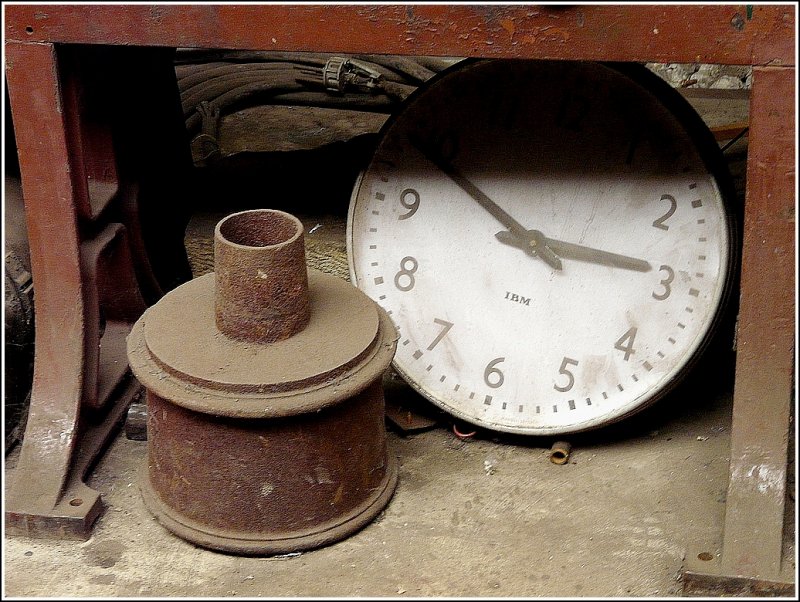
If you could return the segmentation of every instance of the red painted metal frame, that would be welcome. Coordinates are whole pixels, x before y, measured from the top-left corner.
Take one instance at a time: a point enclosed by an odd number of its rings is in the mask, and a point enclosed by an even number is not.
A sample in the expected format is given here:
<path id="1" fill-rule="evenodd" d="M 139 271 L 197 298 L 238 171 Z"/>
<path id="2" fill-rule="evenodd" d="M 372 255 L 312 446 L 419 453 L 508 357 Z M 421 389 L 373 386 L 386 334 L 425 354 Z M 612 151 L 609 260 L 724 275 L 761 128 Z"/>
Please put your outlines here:
<path id="1" fill-rule="evenodd" d="M 36 294 L 36 312 L 42 318 L 36 329 L 34 377 L 27 428 L 6 504 L 6 525 L 10 533 L 86 539 L 102 507 L 99 494 L 83 484 L 86 474 L 124 416 L 128 405 L 140 388 L 128 371 L 125 341 L 131 327 L 146 307 L 146 300 L 156 300 L 163 292 L 149 263 L 140 216 L 140 189 L 148 184 L 146 174 L 161 157 L 171 135 L 150 120 L 151 107 L 143 106 L 135 90 L 142 89 L 143 69 L 137 69 L 129 50 L 44 44 L 20 44 L 8 41 L 6 73 L 15 121 Z M 177 121 L 181 120 L 171 52 L 162 49 L 134 51 L 138 62 L 171 73 L 173 88 L 157 84 L 153 68 L 145 72 L 147 102 L 156 106 L 173 101 Z M 108 56 L 121 73 L 108 71 Z M 156 144 L 149 138 L 155 129 L 162 138 Z M 128 102 L 119 101 L 120 90 L 127 92 Z M 177 197 L 167 192 L 165 196 L 175 205 Z M 158 217 L 169 215 L 162 206 Z M 191 160 L 187 147 L 185 164 Z M 177 169 L 169 175 L 177 180 Z"/>
<path id="2" fill-rule="evenodd" d="M 740 309 L 736 383 L 734 395 L 738 405 L 733 418 L 730 464 L 731 482 L 728 493 L 722 568 L 750 575 L 778 575 L 781 567 L 781 534 L 783 499 L 785 494 L 787 441 L 782 436 L 776 444 L 778 452 L 756 443 L 774 435 L 774 425 L 788 425 L 790 409 L 785 397 L 792 387 L 792 358 L 788 352 L 794 344 L 794 287 L 785 290 L 773 279 L 791 274 L 795 263 L 794 208 L 786 202 L 794 193 L 796 115 L 793 94 L 778 95 L 775 90 L 792 89 L 795 84 L 793 70 L 759 67 L 754 69 L 754 87 L 751 99 L 751 128 L 749 150 L 757 158 L 748 163 L 748 181 L 745 215 L 744 263 L 752 269 L 743 270 L 741 287 L 749 296 Z M 765 266 L 769 284 L 752 266 Z M 764 319 L 770 327 L 761 331 Z"/>
<path id="3" fill-rule="evenodd" d="M 63 45 L 92 44 L 421 55 L 740 64 L 754 66 L 744 237 L 730 479 L 722 560 L 712 573 L 770 581 L 780 579 L 780 543 L 786 474 L 786 443 L 794 373 L 795 243 L 795 99 L 796 7 L 789 3 L 781 5 L 552 6 L 446 5 L 345 6 L 285 5 L 177 5 L 77 6 L 13 5 L 4 7 L 8 81 L 18 133 L 37 294 L 37 374 L 32 409 L 48 397 L 72 417 L 80 404 L 79 361 L 58 352 L 82 339 L 82 281 L 78 263 L 75 182 L 68 167 L 77 149 L 65 134 L 56 60 Z M 46 483 L 50 501 L 61 499 L 63 484 Z M 49 436 L 39 427 L 31 428 L 25 439 Z M 72 306 L 51 300 L 66 294 L 76 302 Z M 60 450 L 69 462 L 70 435 Z"/>
<path id="4" fill-rule="evenodd" d="M 683 584 L 687 593 L 703 594 L 794 595 L 793 577 L 782 562 L 785 501 L 790 410 L 793 394 L 796 296 L 794 277 L 795 253 L 795 153 L 796 117 L 794 69 L 756 66 L 754 70 L 751 104 L 739 320 L 729 474 L 722 548 L 689 550 Z M 722 584 L 710 576 L 732 577 Z"/>
<path id="5" fill-rule="evenodd" d="M 357 53 L 383 53 L 415 55 L 552 58 L 556 59 L 793 65 L 794 10 L 792 6 L 738 5 L 716 6 L 551 6 L 453 5 L 337 6 L 227 5 L 155 6 L 139 4 L 124 6 L 11 6 L 7 8 L 6 39 L 23 42 L 137 45 Z"/>

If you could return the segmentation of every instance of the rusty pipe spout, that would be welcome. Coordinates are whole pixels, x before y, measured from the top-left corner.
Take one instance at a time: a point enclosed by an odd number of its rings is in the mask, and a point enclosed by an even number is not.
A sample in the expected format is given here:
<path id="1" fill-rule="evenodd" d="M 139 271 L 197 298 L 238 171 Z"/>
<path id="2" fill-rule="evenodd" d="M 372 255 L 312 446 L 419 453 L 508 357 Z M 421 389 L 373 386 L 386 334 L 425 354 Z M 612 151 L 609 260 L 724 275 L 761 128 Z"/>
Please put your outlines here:
<path id="1" fill-rule="evenodd" d="M 262 343 L 271 343 L 289 338 L 306 327 L 310 318 L 310 303 L 302 223 L 295 217 L 279 210 L 259 209 L 235 213 L 218 222 L 214 237 L 215 273 L 215 319 L 217 327 L 223 334 L 238 340 Z"/>

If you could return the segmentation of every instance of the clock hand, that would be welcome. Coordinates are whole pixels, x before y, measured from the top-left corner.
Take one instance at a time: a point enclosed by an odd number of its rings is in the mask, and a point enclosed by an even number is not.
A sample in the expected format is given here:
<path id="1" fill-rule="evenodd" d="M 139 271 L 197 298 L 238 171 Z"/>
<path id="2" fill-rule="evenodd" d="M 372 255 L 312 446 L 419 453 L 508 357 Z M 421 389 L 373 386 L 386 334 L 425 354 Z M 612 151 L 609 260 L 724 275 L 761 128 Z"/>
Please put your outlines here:
<path id="1" fill-rule="evenodd" d="M 565 256 L 572 259 L 638 271 L 649 272 L 652 268 L 648 262 L 638 259 L 584 246 L 548 238 L 538 230 L 529 230 L 525 228 L 487 196 L 451 164 L 416 142 L 412 141 L 423 154 L 502 224 L 508 228 L 508 232 L 501 232 L 496 236 L 500 241 L 521 248 L 530 255 L 539 257 L 557 271 L 563 268 L 559 256 Z"/>
<path id="2" fill-rule="evenodd" d="M 646 261 L 632 257 L 609 252 L 585 246 L 549 238 L 536 230 L 531 230 L 524 236 L 519 236 L 509 231 L 499 231 L 495 236 L 500 242 L 526 250 L 532 237 L 540 237 L 542 242 L 560 257 L 637 271 L 646 272 L 651 270 L 652 266 Z"/>
<path id="3" fill-rule="evenodd" d="M 503 225 L 514 235 L 525 241 L 524 249 L 529 255 L 539 257 L 555 270 L 562 270 L 562 264 L 558 256 L 547 243 L 547 239 L 538 230 L 534 236 L 511 216 L 484 193 L 451 164 L 433 152 L 420 141 L 412 139 L 412 143 L 421 153 L 459 186 L 474 200 Z"/>

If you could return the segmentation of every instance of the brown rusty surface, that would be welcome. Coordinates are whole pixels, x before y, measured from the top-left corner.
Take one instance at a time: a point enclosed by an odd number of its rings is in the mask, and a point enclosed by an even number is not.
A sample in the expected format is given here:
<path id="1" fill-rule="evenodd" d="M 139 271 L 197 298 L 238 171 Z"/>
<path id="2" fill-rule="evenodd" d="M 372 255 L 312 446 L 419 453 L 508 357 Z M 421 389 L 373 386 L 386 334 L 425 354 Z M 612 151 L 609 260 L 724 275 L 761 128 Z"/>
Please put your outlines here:
<path id="1" fill-rule="evenodd" d="M 549 457 L 551 462 L 558 465 L 563 465 L 569 462 L 572 447 L 570 443 L 565 441 L 557 441 L 552 444 Z"/>
<path id="2" fill-rule="evenodd" d="M 397 469 L 387 454 L 382 378 L 395 352 L 397 333 L 387 314 L 361 291 L 334 276 L 306 269 L 301 221 L 288 214 L 265 209 L 232 214 L 219 222 L 215 230 L 217 258 L 224 274 L 208 274 L 175 288 L 139 319 L 127 341 L 131 369 L 147 390 L 148 467 L 141 488 L 146 505 L 168 530 L 199 545 L 234 553 L 263 554 L 295 551 L 339 540 L 369 522 L 389 501 L 397 481 Z M 245 331 L 250 326 L 234 312 L 234 338 L 220 328 L 219 316 L 248 303 L 256 308 L 249 320 L 258 325 L 259 319 L 276 322 L 273 330 L 289 333 L 284 339 L 264 341 L 263 332 L 254 337 Z M 304 328 L 296 329 L 296 314 L 311 318 Z M 284 331 L 281 320 L 289 321 L 291 328 Z M 264 290 L 251 281 L 265 281 Z"/>
<path id="3" fill-rule="evenodd" d="M 793 359 L 795 323 L 795 158 L 795 70 L 787 68 L 755 68 L 751 101 L 751 124 L 745 212 L 740 305 L 729 483 L 725 521 L 722 569 L 729 574 L 775 578 L 780 570 L 789 429 L 789 408 L 792 401 Z"/>
<path id="4" fill-rule="evenodd" d="M 721 597 L 737 596 L 754 597 L 784 597 L 793 598 L 797 596 L 795 583 L 791 581 L 772 581 L 740 576 L 712 576 L 702 573 L 683 573 L 684 587 L 683 592 L 684 596 Z"/>
<path id="5" fill-rule="evenodd" d="M 147 480 L 147 470 L 140 471 L 140 490 L 145 504 L 163 526 L 177 535 L 197 545 L 215 550 L 244 555 L 265 555 L 284 554 L 299 555 L 300 551 L 307 550 L 330 544 L 343 539 L 369 524 L 386 506 L 394 494 L 398 480 L 398 471 L 397 462 L 393 456 L 389 455 L 386 462 L 386 478 L 366 501 L 351 511 L 349 515 L 319 526 L 314 530 L 299 534 L 288 533 L 286 537 L 276 539 L 268 534 L 257 534 L 227 531 L 212 529 L 205 525 L 188 519 L 178 514 L 161 500 Z"/>
<path id="6" fill-rule="evenodd" d="M 795 8 L 791 5 L 741 5 L 603 6 L 401 5 L 390 6 L 178 5 L 66 6 L 17 5 L 6 7 L 6 40 L 25 42 L 99 43 L 242 49 L 451 56 L 516 57 L 598 60 L 794 65 Z"/>
<path id="7" fill-rule="evenodd" d="M 380 382 L 376 382 L 360 394 L 324 411 L 275 420 L 232 420 L 184 409 L 153 395 L 148 395 L 149 484 L 167 506 L 188 525 L 196 524 L 203 531 L 229 537 L 267 541 L 297 538 L 328 529 L 354 514 L 385 488 L 388 475 L 386 440 L 383 419 L 383 397 Z"/>
<path id="8" fill-rule="evenodd" d="M 429 418 L 418 413 L 413 409 L 407 407 L 396 401 L 387 399 L 385 410 L 386 418 L 398 429 L 404 433 L 410 433 L 430 429 L 437 425 L 436 421 Z"/>
<path id="9" fill-rule="evenodd" d="M 148 507 L 167 529 L 199 545 L 230 552 L 249 554 L 283 553 L 320 546 L 343 538 L 368 523 L 387 505 L 397 483 L 397 469 L 387 450 L 381 377 L 390 363 L 395 343 L 395 331 L 384 311 L 382 315 L 379 349 L 386 351 L 369 357 L 372 367 L 331 380 L 311 394 L 340 399 L 334 404 L 316 399 L 312 405 L 303 400 L 310 395 L 301 393 L 282 416 L 252 419 L 219 416 L 212 411 L 216 401 L 184 383 L 185 394 L 195 390 L 197 411 L 175 403 L 148 390 L 148 469 L 142 476 L 142 493 Z M 275 400 L 265 393 L 241 401 L 259 401 L 256 410 L 269 405 Z M 342 393 L 352 389 L 354 380 L 358 382 L 357 391 L 341 400 Z M 173 375 L 165 379 L 180 384 Z"/>
<path id="10" fill-rule="evenodd" d="M 109 112 L 113 107 L 103 96 L 103 87 L 97 85 L 96 78 L 108 77 L 103 68 L 98 69 L 97 55 L 86 54 L 69 47 L 61 50 L 59 60 L 62 69 L 72 76 L 63 80 L 62 87 L 65 118 L 70 142 L 73 147 L 80 149 L 80 154 L 73 159 L 73 169 L 76 173 L 73 182 L 75 187 L 78 211 L 81 219 L 96 219 L 109 205 L 119 189 L 119 181 L 113 146 Z M 95 79 L 94 85 L 88 83 Z"/>
<path id="11" fill-rule="evenodd" d="M 133 371 L 145 386 L 175 403 L 192 409 L 231 416 L 250 417 L 283 416 L 319 408 L 339 401 L 355 394 L 381 375 L 394 352 L 397 335 L 386 313 L 360 291 L 335 276 L 309 269 L 310 296 L 312 304 L 311 319 L 307 327 L 289 339 L 271 344 L 256 344 L 231 339 L 218 332 L 214 322 L 213 290 L 214 274 L 208 274 L 185 284 L 166 295 L 158 304 L 148 310 L 134 327 L 128 342 L 128 356 Z M 325 388 L 338 378 L 336 391 Z"/>
<path id="12" fill-rule="evenodd" d="M 99 409 L 110 400 L 110 394 L 127 373 L 125 339 L 133 322 L 145 311 L 146 305 L 141 297 L 135 275 L 126 230 L 121 224 L 111 223 L 95 237 L 81 242 L 81 270 L 85 291 L 85 318 L 84 335 L 87 341 L 98 341 L 99 344 L 88 343 L 84 363 L 83 391 L 82 404 L 90 408 Z M 101 370 L 102 356 L 113 358 L 105 362 L 106 370 Z"/>
<path id="13" fill-rule="evenodd" d="M 265 343 L 280 341 L 291 337 L 306 327 L 310 317 L 310 305 L 302 223 L 295 217 L 282 211 L 259 209 L 235 213 L 221 220 L 216 227 L 214 238 L 215 260 L 215 320 L 217 328 L 227 336 L 238 340 Z"/>

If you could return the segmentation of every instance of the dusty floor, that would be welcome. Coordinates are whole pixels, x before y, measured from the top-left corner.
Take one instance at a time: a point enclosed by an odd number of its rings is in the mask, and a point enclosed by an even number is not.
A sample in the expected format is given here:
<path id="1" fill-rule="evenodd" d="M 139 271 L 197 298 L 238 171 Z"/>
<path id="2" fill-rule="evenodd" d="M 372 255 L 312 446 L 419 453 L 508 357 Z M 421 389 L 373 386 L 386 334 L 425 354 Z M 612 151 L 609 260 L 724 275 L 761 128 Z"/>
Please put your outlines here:
<path id="1" fill-rule="evenodd" d="M 732 383 L 729 369 L 710 382 L 689 381 L 651 410 L 605 430 L 567 438 L 575 446 L 569 463 L 559 467 L 548 460 L 550 440 L 513 438 L 483 432 L 464 442 L 453 435 L 450 422 L 401 383 L 392 390 L 392 397 L 440 420 L 434 429 L 403 435 L 390 428 L 389 444 L 400 465 L 400 484 L 388 507 L 367 527 L 343 541 L 317 550 L 274 558 L 237 557 L 199 548 L 167 532 L 145 509 L 139 493 L 137 472 L 146 460 L 146 442 L 129 440 L 121 433 L 91 475 L 89 485 L 102 493 L 107 507 L 87 542 L 5 538 L 3 595 L 9 597 L 394 597 L 660 597 L 680 595 L 683 558 L 687 550 L 718 552 L 724 519 L 730 438 Z M 328 213 L 298 216 L 305 222 L 309 264 L 347 279 L 342 212 L 346 199 Z M 186 236 L 195 277 L 213 268 L 209 234 L 218 219 L 232 210 L 196 214 Z M 794 499 L 787 503 L 786 562 L 794 565 Z M 7 458 L 6 478 L 13 467 L 18 449 Z"/>
<path id="2" fill-rule="evenodd" d="M 137 470 L 146 458 L 146 443 L 118 437 L 88 483 L 102 493 L 108 506 L 88 542 L 63 542 L 8 538 L 5 544 L 5 596 L 336 596 L 668 596 L 680 593 L 679 577 L 685 549 L 698 545 L 716 552 L 724 515 L 730 416 L 730 393 L 724 390 L 708 398 L 665 399 L 673 409 L 634 423 L 613 433 L 572 438 L 575 448 L 569 463 L 560 467 L 548 461 L 548 441 L 525 442 L 484 439 L 461 442 L 445 426 L 405 437 L 389 432 L 390 449 L 400 461 L 400 484 L 393 499 L 377 520 L 350 538 L 318 550 L 281 558 L 244 558 L 201 549 L 170 534 L 146 511 L 138 493 Z"/>

